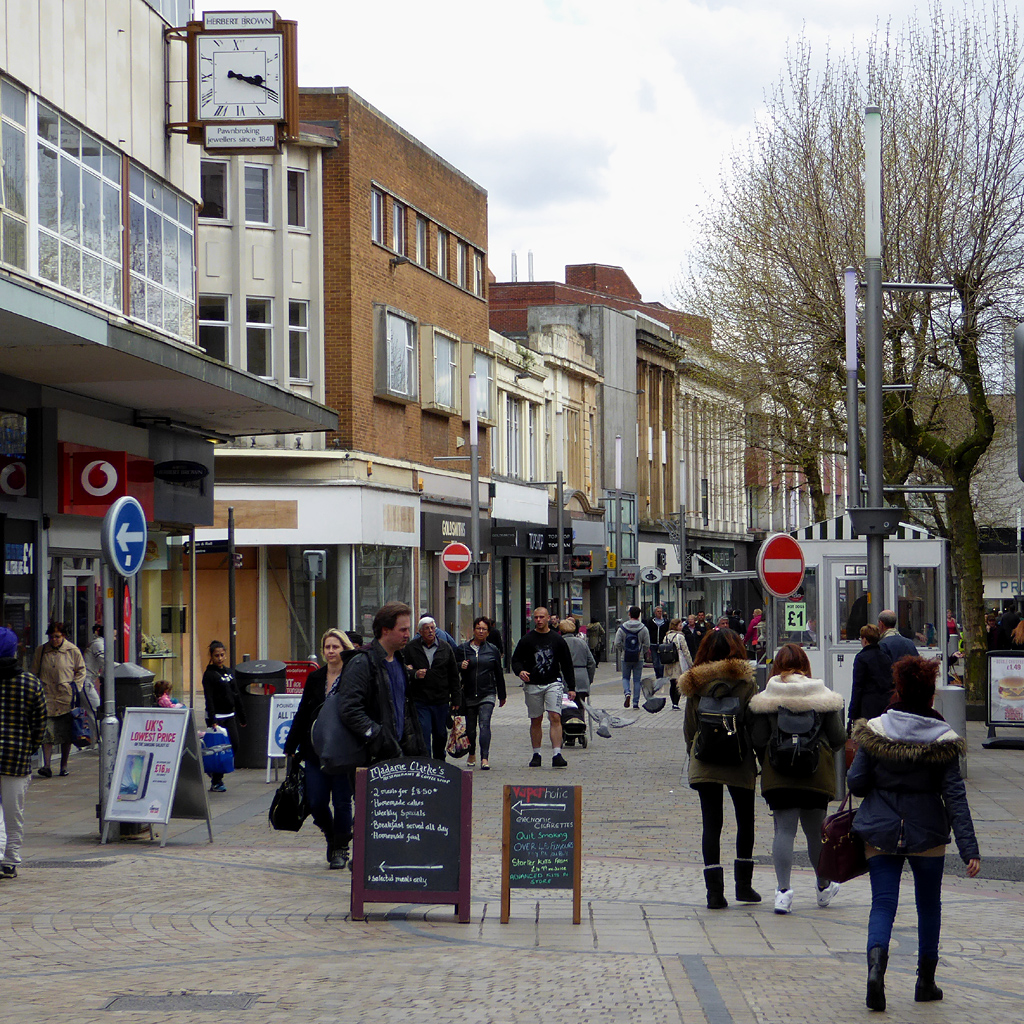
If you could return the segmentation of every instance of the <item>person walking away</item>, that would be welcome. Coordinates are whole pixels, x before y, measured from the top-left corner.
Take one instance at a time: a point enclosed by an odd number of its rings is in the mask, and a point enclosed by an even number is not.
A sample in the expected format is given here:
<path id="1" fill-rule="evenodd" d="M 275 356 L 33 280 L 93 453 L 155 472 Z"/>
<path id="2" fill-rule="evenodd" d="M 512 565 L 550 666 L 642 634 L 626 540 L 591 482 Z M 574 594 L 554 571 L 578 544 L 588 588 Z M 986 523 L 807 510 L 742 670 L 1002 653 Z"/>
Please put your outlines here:
<path id="1" fill-rule="evenodd" d="M 587 643 L 593 655 L 596 664 L 601 663 L 604 646 L 604 638 L 606 634 L 605 628 L 601 622 L 595 618 L 588 624 L 586 637 Z"/>
<path id="2" fill-rule="evenodd" d="M 650 649 L 650 633 L 640 620 L 641 610 L 636 606 L 630 606 L 628 620 L 621 625 L 617 631 L 615 639 L 615 648 L 622 653 L 622 683 L 624 695 L 624 708 L 630 708 L 630 689 L 632 683 L 633 706 L 640 707 L 641 681 L 644 662 Z"/>
<path id="3" fill-rule="evenodd" d="M 297 758 L 304 765 L 306 798 L 314 822 L 324 835 L 326 842 L 326 859 L 331 870 L 344 869 L 349 863 L 352 834 L 352 790 L 347 772 L 329 775 L 323 771 L 311 739 L 312 728 L 328 694 L 339 681 L 347 659 L 355 652 L 355 645 L 338 628 L 330 628 L 321 637 L 321 651 L 325 664 L 312 671 L 306 680 L 298 707 L 283 748 L 285 755 Z"/>
<path id="4" fill-rule="evenodd" d="M 588 702 L 596 669 L 596 661 L 586 639 L 578 634 L 578 623 L 570 617 L 559 622 L 559 630 L 570 650 L 574 671 L 574 682 L 575 698 L 577 702 Z"/>
<path id="5" fill-rule="evenodd" d="M 571 689 L 575 675 L 570 651 L 560 633 L 551 629 L 548 609 L 539 606 L 533 613 L 534 628 L 522 637 L 513 652 L 511 663 L 513 672 L 522 680 L 530 725 L 530 734 L 533 754 L 528 767 L 541 767 L 542 727 L 544 712 L 548 716 L 553 768 L 564 768 L 568 765 L 562 754 L 561 702 L 564 685 L 571 699 L 576 693 Z"/>
<path id="6" fill-rule="evenodd" d="M 684 721 L 684 738 L 689 754 L 688 783 L 699 795 L 702 819 L 702 851 L 708 909 L 725 909 L 728 905 L 724 892 L 724 877 L 720 850 L 723 821 L 724 789 L 728 789 L 734 807 L 737 829 L 734 869 L 736 897 L 739 902 L 756 903 L 762 899 L 752 887 L 754 831 L 754 792 L 757 769 L 753 751 L 745 736 L 749 701 L 757 691 L 752 664 L 747 659 L 742 637 L 727 628 L 710 632 L 703 637 L 694 660 L 694 666 L 679 678 L 679 689 L 687 699 Z M 711 715 L 702 723 L 699 707 L 702 697 L 736 698 L 736 715 L 712 736 Z M 727 733 L 722 743 L 716 742 L 722 732 Z"/>
<path id="7" fill-rule="evenodd" d="M 909 656 L 893 665 L 896 700 L 881 716 L 856 722 L 854 737 L 860 746 L 846 779 L 850 792 L 863 798 L 852 827 L 865 844 L 872 894 L 867 943 L 868 974 L 866 1004 L 870 1010 L 886 1009 L 885 979 L 891 933 L 898 905 L 900 880 L 905 861 L 911 862 L 918 918 L 918 962 L 915 1002 L 941 1000 L 943 992 L 935 983 L 941 925 L 941 884 L 951 827 L 968 877 L 977 877 L 981 867 L 980 854 L 958 760 L 966 753 L 966 744 L 932 707 L 938 662 Z"/>
<path id="8" fill-rule="evenodd" d="M 745 634 L 744 639 L 748 652 L 755 653 L 759 644 L 760 631 L 757 629 L 763 618 L 763 612 L 761 608 L 755 608 Z"/>
<path id="9" fill-rule="evenodd" d="M 226 730 L 233 753 L 237 756 L 240 741 L 238 727 L 246 727 L 246 719 L 239 689 L 232 668 L 227 665 L 227 651 L 222 641 L 214 640 L 209 645 L 209 662 L 202 678 L 205 706 L 205 720 L 208 727 L 219 727 Z M 210 792 L 226 792 L 222 773 L 211 773 Z"/>
<path id="10" fill-rule="evenodd" d="M 461 703 L 457 648 L 452 647 L 438 637 L 436 623 L 431 616 L 423 616 L 417 624 L 418 635 L 404 649 L 404 658 L 411 671 L 409 694 L 416 708 L 422 734 L 430 742 L 432 758 L 444 760 L 446 755 L 447 732 L 451 716 Z"/>
<path id="11" fill-rule="evenodd" d="M 899 633 L 897 629 L 897 617 L 894 611 L 886 609 L 879 614 L 878 627 L 880 634 L 880 646 L 890 658 L 894 666 L 901 657 L 908 656 L 917 656 L 918 652 L 917 648 L 913 641 Z"/>
<path id="12" fill-rule="evenodd" d="M 105 663 L 105 645 L 102 625 L 98 623 L 92 627 L 92 638 L 83 655 L 86 666 L 86 680 L 84 689 L 90 705 L 94 712 L 99 709 L 101 703 L 100 694 L 102 687 Z"/>
<path id="13" fill-rule="evenodd" d="M 664 668 L 658 653 L 658 647 L 663 641 L 670 627 L 670 621 L 664 617 L 663 606 L 655 607 L 651 618 L 644 620 L 644 624 L 648 631 L 651 648 L 651 661 L 657 680 L 664 677 Z"/>
<path id="14" fill-rule="evenodd" d="M 791 884 L 794 849 L 798 824 L 805 834 L 810 864 L 816 866 L 821 852 L 821 829 L 829 802 L 835 798 L 835 751 L 844 748 L 846 736 L 842 695 L 827 688 L 822 680 L 811 678 L 811 667 L 805 651 L 795 643 L 783 644 L 773 662 L 774 673 L 763 690 L 750 700 L 750 739 L 761 765 L 761 793 L 773 814 L 775 827 L 772 855 L 777 881 L 774 911 L 779 914 L 790 913 L 794 895 Z M 816 901 L 819 908 L 827 907 L 840 888 L 837 882 L 817 875 Z"/>
<path id="15" fill-rule="evenodd" d="M 469 740 L 468 767 L 476 765 L 477 733 L 479 727 L 480 770 L 490 770 L 491 719 L 495 705 L 504 706 L 507 698 L 501 652 L 488 638 L 492 627 L 490 620 L 481 616 L 474 621 L 472 639 L 461 645 L 456 653 L 461 673 L 462 712 L 466 721 L 466 733 Z"/>
<path id="16" fill-rule="evenodd" d="M 674 710 L 680 710 L 679 704 L 681 695 L 678 684 L 678 678 L 680 674 L 689 670 L 693 665 L 686 636 L 683 630 L 682 622 L 679 618 L 670 620 L 668 631 L 665 633 L 664 642 L 673 644 L 678 652 L 676 664 L 672 665 L 670 671 L 670 693 L 671 705 Z"/>
<path id="17" fill-rule="evenodd" d="M 69 776 L 68 762 L 72 743 L 73 731 L 71 711 L 74 704 L 74 690 L 83 686 L 86 678 L 86 665 L 80 650 L 66 638 L 66 628 L 63 622 L 53 622 L 47 632 L 49 640 L 35 650 L 30 671 L 42 682 L 47 706 L 47 722 L 42 744 L 44 763 L 37 773 L 40 778 L 52 778 L 51 761 L 53 746 L 59 744 L 60 752 L 59 776 Z"/>
<path id="18" fill-rule="evenodd" d="M 31 757 L 43 739 L 47 724 L 48 711 L 43 685 L 37 676 L 18 667 L 18 639 L 15 632 L 0 626 L 0 881 L 16 879 L 24 831 L 25 802 L 31 776 Z"/>
<path id="19" fill-rule="evenodd" d="M 848 731 L 852 736 L 853 724 L 861 718 L 872 719 L 882 714 L 889 705 L 893 692 L 892 670 L 893 665 L 889 655 L 880 645 L 880 632 L 876 626 L 866 625 L 859 630 L 862 649 L 856 656 L 853 663 L 852 690 L 848 718 Z"/>

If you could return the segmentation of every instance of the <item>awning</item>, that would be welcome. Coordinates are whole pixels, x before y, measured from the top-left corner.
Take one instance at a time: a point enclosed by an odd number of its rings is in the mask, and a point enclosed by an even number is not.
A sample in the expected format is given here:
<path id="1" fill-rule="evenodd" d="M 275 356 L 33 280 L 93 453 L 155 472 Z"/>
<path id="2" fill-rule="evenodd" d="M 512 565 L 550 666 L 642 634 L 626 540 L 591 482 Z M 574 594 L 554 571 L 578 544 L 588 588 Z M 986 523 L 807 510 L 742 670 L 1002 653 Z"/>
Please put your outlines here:
<path id="1" fill-rule="evenodd" d="M 135 327 L 113 314 L 108 318 L 76 303 L 6 279 L 0 279 L 0 373 L 36 384 L 135 411 L 138 421 L 162 421 L 229 436 L 332 430 L 337 429 L 337 413 L 320 404 L 272 383 L 209 358 L 199 348 L 176 342 Z"/>

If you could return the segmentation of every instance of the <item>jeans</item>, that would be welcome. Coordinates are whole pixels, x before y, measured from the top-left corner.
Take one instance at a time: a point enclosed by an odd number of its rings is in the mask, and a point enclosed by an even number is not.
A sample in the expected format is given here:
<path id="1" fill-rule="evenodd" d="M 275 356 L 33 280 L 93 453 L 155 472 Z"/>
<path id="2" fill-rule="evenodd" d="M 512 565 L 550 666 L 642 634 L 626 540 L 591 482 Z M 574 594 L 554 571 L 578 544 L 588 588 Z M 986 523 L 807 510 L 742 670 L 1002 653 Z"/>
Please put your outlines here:
<path id="1" fill-rule="evenodd" d="M 330 844 L 338 840 L 345 844 L 349 843 L 352 833 L 352 792 L 348 774 L 326 775 L 319 766 L 305 763 L 305 787 L 306 797 L 314 823 L 321 829 Z M 333 815 L 331 807 L 333 802 Z"/>
<path id="2" fill-rule="evenodd" d="M 429 740 L 433 758 L 444 760 L 446 756 L 445 749 L 447 742 L 449 706 L 447 703 L 429 704 L 418 701 L 414 701 L 425 743 Z"/>
<path id="3" fill-rule="evenodd" d="M 656 648 L 652 642 L 651 654 L 652 658 L 652 663 L 656 678 L 660 679 L 663 678 L 664 672 L 664 668 Z"/>
<path id="4" fill-rule="evenodd" d="M 721 863 L 721 834 L 724 822 L 723 808 L 725 787 L 718 783 L 699 783 L 692 787 L 698 791 L 702 815 L 702 852 L 704 865 L 717 865 Z M 754 823 L 755 819 L 754 790 L 729 786 L 729 792 L 733 803 L 737 827 L 736 846 L 736 856 L 739 860 L 752 858 L 755 834 Z"/>
<path id="5" fill-rule="evenodd" d="M 630 696 L 630 680 L 632 677 L 633 701 L 634 705 L 639 703 L 641 692 L 641 678 L 644 665 L 642 659 L 634 663 L 629 663 L 623 662 L 622 669 L 623 675 L 622 680 L 624 696 Z"/>
<path id="6" fill-rule="evenodd" d="M 900 884 L 904 861 L 909 860 L 914 878 L 916 903 L 918 918 L 918 957 L 937 958 L 941 925 L 941 887 L 945 858 L 941 856 L 910 856 L 881 854 L 869 858 L 868 864 L 872 893 L 872 901 L 868 927 L 867 951 L 877 946 L 888 949 L 898 905 Z"/>
<path id="7" fill-rule="evenodd" d="M 467 705 L 464 709 L 466 721 L 466 730 L 469 741 L 469 754 L 473 756 L 476 752 L 477 726 L 479 722 L 480 756 L 484 759 L 488 759 L 491 739 L 491 719 L 495 704 L 490 702 L 486 702 L 476 705 Z"/>

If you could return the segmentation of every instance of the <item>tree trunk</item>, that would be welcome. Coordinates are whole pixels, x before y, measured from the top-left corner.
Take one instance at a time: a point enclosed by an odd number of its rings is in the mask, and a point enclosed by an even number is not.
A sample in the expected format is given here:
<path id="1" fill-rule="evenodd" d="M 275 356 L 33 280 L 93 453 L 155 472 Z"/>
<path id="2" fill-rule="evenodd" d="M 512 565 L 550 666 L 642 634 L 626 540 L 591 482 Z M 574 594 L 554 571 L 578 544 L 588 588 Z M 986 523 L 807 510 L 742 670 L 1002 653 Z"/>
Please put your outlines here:
<path id="1" fill-rule="evenodd" d="M 946 503 L 950 550 L 954 571 L 960 586 L 966 664 L 964 677 L 968 700 L 983 699 L 986 679 L 986 661 L 987 641 L 983 592 L 983 572 L 978 530 L 969 488 L 969 475 L 957 476 L 947 472 L 945 480 L 955 488 Z M 939 609 L 938 614 L 945 614 L 945 609 Z"/>

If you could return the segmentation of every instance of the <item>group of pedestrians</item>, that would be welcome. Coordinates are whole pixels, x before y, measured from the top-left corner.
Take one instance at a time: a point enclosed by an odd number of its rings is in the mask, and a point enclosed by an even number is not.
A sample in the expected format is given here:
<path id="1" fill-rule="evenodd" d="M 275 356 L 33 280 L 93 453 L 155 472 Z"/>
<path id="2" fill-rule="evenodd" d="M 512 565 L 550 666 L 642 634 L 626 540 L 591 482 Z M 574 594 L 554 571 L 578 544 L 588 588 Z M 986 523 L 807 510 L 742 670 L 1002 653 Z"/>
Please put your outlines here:
<path id="1" fill-rule="evenodd" d="M 798 827 L 804 832 L 810 864 L 819 864 L 822 824 L 836 788 L 836 757 L 848 738 L 841 696 L 813 677 L 806 653 L 795 643 L 784 644 L 775 656 L 772 676 L 759 694 L 742 635 L 726 626 L 704 635 L 690 669 L 681 675 L 678 686 L 687 698 L 684 735 L 689 753 L 688 783 L 698 794 L 702 818 L 702 850 L 708 908 L 727 908 L 721 851 L 724 793 L 728 789 L 736 820 L 735 897 L 740 903 L 760 903 L 761 897 L 753 887 L 756 779 L 774 819 L 772 858 L 776 876 L 774 912 L 787 915 L 793 906 L 792 865 Z M 884 980 L 902 869 L 910 860 L 918 915 L 918 976 L 914 999 L 924 1002 L 943 998 L 935 980 L 941 917 L 941 885 L 946 847 L 952 832 L 970 878 L 980 871 L 980 856 L 958 762 L 966 746 L 932 707 L 938 663 L 920 658 L 897 641 L 890 643 L 895 659 L 882 647 L 881 655 L 891 670 L 883 704 L 881 658 L 872 653 L 864 660 L 874 667 L 877 690 L 864 686 L 849 731 L 858 747 L 847 777 L 849 792 L 864 799 L 854 818 L 853 832 L 864 842 L 872 893 L 867 942 L 868 974 L 866 1005 L 870 1010 L 886 1009 Z M 841 886 L 816 870 L 815 903 L 827 908 Z M 862 655 L 881 640 L 893 638 L 896 617 L 886 610 L 881 617 L 883 635 L 866 644 Z"/>

